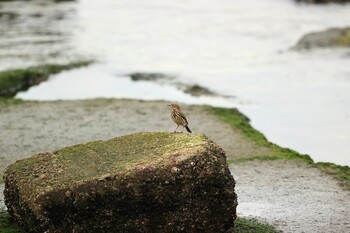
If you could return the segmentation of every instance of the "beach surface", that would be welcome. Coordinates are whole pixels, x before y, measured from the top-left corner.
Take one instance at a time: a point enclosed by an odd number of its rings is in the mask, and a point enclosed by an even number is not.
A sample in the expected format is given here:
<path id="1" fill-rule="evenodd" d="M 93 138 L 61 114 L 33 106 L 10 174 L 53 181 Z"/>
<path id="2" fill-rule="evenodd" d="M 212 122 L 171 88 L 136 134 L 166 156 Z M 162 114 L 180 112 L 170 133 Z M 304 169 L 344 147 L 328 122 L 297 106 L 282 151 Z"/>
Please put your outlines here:
<path id="1" fill-rule="evenodd" d="M 10 104 L 0 103 L 0 174 L 2 175 L 6 166 L 18 160 L 39 152 L 50 151 L 67 146 L 94 140 L 102 140 L 138 132 L 153 131 L 173 132 L 176 127 L 170 117 L 170 111 L 164 101 L 149 101 L 110 99 L 93 99 L 89 100 L 38 102 L 20 102 L 16 104 Z M 230 162 L 230 169 L 236 181 L 236 191 L 238 195 L 238 216 L 254 217 L 271 224 L 284 232 L 350 232 L 350 224 L 348 216 L 350 212 L 350 192 L 340 187 L 335 179 L 309 164 L 301 160 L 257 160 L 241 162 Z M 189 122 L 189 126 L 193 132 L 201 132 L 220 145 L 226 151 L 228 161 L 251 156 L 265 155 L 270 153 L 268 148 L 263 148 L 246 138 L 234 128 L 218 119 L 204 106 L 182 105 Z M 4 207 L 3 192 L 4 185 L 0 183 L 0 208 Z"/>

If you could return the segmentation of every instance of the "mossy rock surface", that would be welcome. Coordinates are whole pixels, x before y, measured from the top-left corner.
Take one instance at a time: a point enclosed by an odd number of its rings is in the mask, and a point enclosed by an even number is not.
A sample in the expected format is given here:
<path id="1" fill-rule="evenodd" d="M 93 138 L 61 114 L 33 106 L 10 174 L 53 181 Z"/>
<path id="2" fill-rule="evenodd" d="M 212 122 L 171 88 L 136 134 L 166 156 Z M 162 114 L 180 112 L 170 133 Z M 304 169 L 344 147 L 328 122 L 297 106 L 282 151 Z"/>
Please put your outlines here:
<path id="1" fill-rule="evenodd" d="M 11 220 L 29 232 L 178 232 L 186 230 L 188 232 L 224 232 L 233 227 L 236 211 L 237 199 L 234 190 L 235 182 L 227 166 L 225 153 L 221 148 L 201 134 L 190 135 L 178 133 L 139 133 L 116 138 L 106 141 L 97 141 L 64 148 L 53 152 L 42 153 L 16 162 L 7 168 L 4 175 L 5 187 L 5 200 Z"/>
<path id="2" fill-rule="evenodd" d="M 299 50 L 304 50 L 316 48 L 340 47 L 350 47 L 350 27 L 346 27 L 348 28 L 332 28 L 322 31 L 318 32 L 314 32 L 304 35 L 292 49 Z"/>

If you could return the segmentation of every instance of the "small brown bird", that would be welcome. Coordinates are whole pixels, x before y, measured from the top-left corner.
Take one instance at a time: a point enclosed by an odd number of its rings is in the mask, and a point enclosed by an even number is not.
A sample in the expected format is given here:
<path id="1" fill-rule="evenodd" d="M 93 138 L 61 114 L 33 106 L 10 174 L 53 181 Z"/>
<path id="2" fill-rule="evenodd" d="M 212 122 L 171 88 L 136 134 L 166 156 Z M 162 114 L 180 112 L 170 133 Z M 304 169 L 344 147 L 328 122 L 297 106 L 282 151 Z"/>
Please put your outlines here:
<path id="1" fill-rule="evenodd" d="M 186 128 L 187 132 L 192 133 L 192 132 L 188 126 L 188 122 L 185 115 L 181 110 L 179 105 L 177 104 L 170 104 L 166 106 L 170 106 L 172 111 L 171 112 L 171 116 L 174 122 L 178 125 L 174 132 L 176 132 L 176 131 L 180 125 L 184 127 L 182 128 Z"/>

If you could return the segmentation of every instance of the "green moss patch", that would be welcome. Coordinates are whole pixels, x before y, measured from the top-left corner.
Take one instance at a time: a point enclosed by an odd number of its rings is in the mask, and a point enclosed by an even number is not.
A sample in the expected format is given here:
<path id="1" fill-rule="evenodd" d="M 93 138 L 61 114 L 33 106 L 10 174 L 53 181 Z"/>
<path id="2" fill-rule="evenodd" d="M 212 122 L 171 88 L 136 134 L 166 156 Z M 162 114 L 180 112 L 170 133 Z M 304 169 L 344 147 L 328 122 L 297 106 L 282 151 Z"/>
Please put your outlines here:
<path id="1" fill-rule="evenodd" d="M 266 223 L 262 223 L 257 220 L 258 219 L 250 218 L 244 218 L 240 217 L 236 219 L 235 224 L 234 232 L 237 233 L 278 233 L 282 231 L 279 231 L 274 227 Z"/>
<path id="2" fill-rule="evenodd" d="M 61 64 L 51 64 L 31 67 L 24 69 L 17 69 L 0 72 L 0 97 L 12 97 L 16 95 L 20 91 L 24 91 L 28 89 L 32 86 L 37 85 L 41 82 L 48 80 L 49 75 L 58 73 L 64 70 L 67 70 L 79 67 L 88 65 L 92 63 L 92 61 L 80 61 L 72 63 L 60 65 Z"/>
<path id="3" fill-rule="evenodd" d="M 350 190 L 350 167 L 348 166 L 342 166 L 331 163 L 319 162 L 314 164 L 316 165 L 315 166 L 325 173 L 328 174 L 332 176 L 339 181 L 340 186 L 347 190 Z"/>
<path id="4" fill-rule="evenodd" d="M 208 107 L 209 111 L 221 120 L 227 123 L 244 137 L 262 148 L 268 148 L 271 154 L 267 154 L 262 156 L 258 156 L 254 155 L 236 158 L 237 159 L 232 160 L 236 162 L 247 161 L 256 159 L 267 160 L 286 159 L 299 160 L 303 160 L 308 163 L 313 163 L 312 159 L 307 155 L 302 155 L 297 152 L 290 149 L 280 147 L 277 145 L 268 141 L 266 137 L 260 132 L 252 127 L 248 118 L 237 109 L 234 108 L 232 109 L 213 107 Z"/>
<path id="5" fill-rule="evenodd" d="M 229 124 L 236 129 L 237 129 L 248 138 L 252 140 L 258 144 L 262 146 L 267 146 L 270 144 L 262 133 L 254 129 L 250 124 L 250 120 L 237 109 L 235 108 L 231 109 L 214 107 L 210 107 L 211 112 L 215 115 L 221 120 Z"/>
<path id="6" fill-rule="evenodd" d="M 106 141 L 97 141 L 64 148 L 54 152 L 52 157 L 56 164 L 52 164 L 50 160 L 46 166 L 52 166 L 52 169 L 59 167 L 63 167 L 67 170 L 63 172 L 71 175 L 68 177 L 64 177 L 65 181 L 74 180 L 81 178 L 87 179 L 96 177 L 107 172 L 113 173 L 117 172 L 120 173 L 125 172 L 140 164 L 151 163 L 161 158 L 161 156 L 167 153 L 173 153 L 186 147 L 187 150 L 200 146 L 207 140 L 205 136 L 201 134 L 190 136 L 186 134 L 178 134 L 160 133 L 139 133 L 116 138 Z M 97 170 L 95 164 L 99 164 L 99 170 Z M 61 184 L 63 180 L 59 180 L 57 185 Z M 86 168 L 81 172 L 81 167 Z M 91 164 L 91 168 L 85 166 Z"/>
<path id="7" fill-rule="evenodd" d="M 22 99 L 13 98 L 9 97 L 0 97 L 0 106 L 1 104 L 4 105 L 14 105 L 21 104 L 27 101 L 23 101 Z"/>
<path id="8" fill-rule="evenodd" d="M 221 120 L 227 123 L 232 127 L 239 132 L 245 137 L 250 140 L 254 141 L 255 143 L 263 148 L 270 148 L 272 153 L 270 154 L 255 156 L 257 155 L 246 156 L 228 160 L 228 162 L 242 162 L 254 160 L 275 160 L 279 159 L 302 160 L 309 164 L 313 164 L 322 171 L 327 174 L 331 175 L 338 180 L 341 186 L 350 191 L 350 168 L 347 166 L 342 166 L 331 163 L 314 163 L 310 156 L 301 154 L 293 150 L 281 147 L 268 141 L 264 135 L 260 132 L 254 129 L 250 124 L 248 118 L 241 113 L 236 109 L 219 108 L 209 107 L 210 112 L 211 112 Z"/>
<path id="9" fill-rule="evenodd" d="M 0 209 L 0 232 L 3 233 L 25 233 L 22 230 L 10 222 L 9 216 L 7 212 L 3 209 Z"/>
<path id="10" fill-rule="evenodd" d="M 335 45 L 340 46 L 349 47 L 350 45 L 350 28 L 349 28 L 345 30 L 342 36 L 335 41 Z"/>

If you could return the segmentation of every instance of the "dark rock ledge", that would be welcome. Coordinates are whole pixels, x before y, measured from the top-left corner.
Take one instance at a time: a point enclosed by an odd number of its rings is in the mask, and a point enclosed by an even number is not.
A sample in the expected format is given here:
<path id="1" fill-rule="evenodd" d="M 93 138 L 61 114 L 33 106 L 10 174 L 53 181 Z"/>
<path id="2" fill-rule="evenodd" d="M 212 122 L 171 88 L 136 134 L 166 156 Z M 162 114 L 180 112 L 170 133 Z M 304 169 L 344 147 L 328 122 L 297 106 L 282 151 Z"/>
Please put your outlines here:
<path id="1" fill-rule="evenodd" d="M 11 164 L 4 173 L 5 189 L 5 201 L 12 221 L 28 232 L 226 232 L 233 227 L 236 216 L 237 197 L 234 191 L 235 182 L 227 166 L 225 153 L 221 148 L 201 134 L 190 135 L 179 133 L 139 133 L 102 141 L 96 141 L 65 148 L 52 152 L 38 154 Z"/>
<path id="2" fill-rule="evenodd" d="M 348 2 L 350 2 L 350 0 L 294 0 L 297 2 L 303 2 L 309 4 L 322 4 L 335 3 L 344 4 Z"/>
<path id="3" fill-rule="evenodd" d="M 205 87 L 198 84 L 192 84 L 184 83 L 180 81 L 177 81 L 175 76 L 159 73 L 153 73 L 135 72 L 137 73 L 132 73 L 128 75 L 132 81 L 147 81 L 159 83 L 159 84 L 175 86 L 177 89 L 182 91 L 185 93 L 195 97 L 206 96 L 213 97 L 234 98 L 236 97 L 229 95 L 223 95 L 219 93 L 217 93 Z"/>

